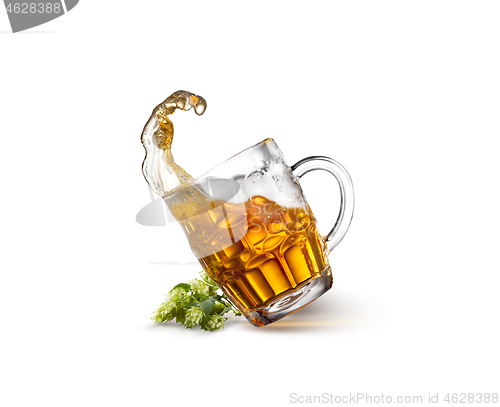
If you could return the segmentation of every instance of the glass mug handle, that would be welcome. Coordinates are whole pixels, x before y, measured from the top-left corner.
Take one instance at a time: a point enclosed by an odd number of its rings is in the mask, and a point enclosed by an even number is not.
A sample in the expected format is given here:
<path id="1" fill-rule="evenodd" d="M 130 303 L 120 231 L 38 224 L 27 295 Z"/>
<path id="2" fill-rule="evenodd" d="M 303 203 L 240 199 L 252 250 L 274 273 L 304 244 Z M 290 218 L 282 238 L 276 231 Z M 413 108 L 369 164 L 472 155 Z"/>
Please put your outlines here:
<path id="1" fill-rule="evenodd" d="M 352 219 L 354 208 L 354 194 L 352 181 L 350 176 L 344 167 L 334 160 L 328 157 L 322 156 L 310 156 L 299 161 L 291 167 L 296 177 L 300 178 L 309 172 L 317 170 L 323 170 L 328 172 L 334 176 L 338 182 L 340 189 L 340 209 L 338 217 L 335 224 L 326 237 L 326 241 L 330 252 L 338 245 L 345 235 L 350 225 Z"/>

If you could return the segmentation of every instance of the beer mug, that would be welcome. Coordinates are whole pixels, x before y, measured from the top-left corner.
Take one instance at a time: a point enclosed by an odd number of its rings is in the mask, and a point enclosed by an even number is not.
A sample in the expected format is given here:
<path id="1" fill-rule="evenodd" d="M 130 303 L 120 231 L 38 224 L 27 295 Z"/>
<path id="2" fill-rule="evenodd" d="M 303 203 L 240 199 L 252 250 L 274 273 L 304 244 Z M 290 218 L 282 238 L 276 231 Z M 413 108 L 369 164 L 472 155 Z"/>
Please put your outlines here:
<path id="1" fill-rule="evenodd" d="M 282 153 L 273 139 L 267 139 L 234 156 L 198 178 L 189 187 L 177 189 L 163 197 L 168 207 L 183 228 L 192 250 L 205 270 L 232 302 L 254 326 L 264 326 L 285 317 L 315 300 L 332 287 L 332 276 L 327 254 L 343 239 L 349 227 L 354 210 L 354 196 L 351 178 L 345 169 L 333 159 L 322 156 L 307 157 L 289 168 Z M 333 175 L 340 186 L 340 210 L 331 211 L 338 215 L 333 227 L 327 235 L 323 236 L 318 232 L 316 220 L 304 196 L 299 180 L 303 175 L 316 170 L 324 170 Z"/>

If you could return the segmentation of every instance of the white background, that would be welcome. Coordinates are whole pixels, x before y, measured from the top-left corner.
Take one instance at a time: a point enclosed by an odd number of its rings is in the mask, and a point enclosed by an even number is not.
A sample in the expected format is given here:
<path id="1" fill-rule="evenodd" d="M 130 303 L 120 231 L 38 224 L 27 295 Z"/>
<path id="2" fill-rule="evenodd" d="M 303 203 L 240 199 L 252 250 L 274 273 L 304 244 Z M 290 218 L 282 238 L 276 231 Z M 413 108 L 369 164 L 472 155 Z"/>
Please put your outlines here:
<path id="1" fill-rule="evenodd" d="M 23 33 L 11 35 L 6 13 L 0 12 L 1 77 L 0 101 L 1 231 L 0 318 L 0 404 L 7 406 L 149 406 L 186 405 L 289 406 L 292 392 L 300 396 L 327 394 L 418 395 L 480 392 L 500 392 L 499 367 L 499 211 L 500 5 L 493 1 L 228 2 L 98 1 L 82 0 L 75 9 L 59 19 Z M 179 88 L 205 96 L 209 106 L 204 116 L 176 113 L 175 159 L 195 176 L 239 151 L 267 137 L 274 137 L 291 164 L 308 155 L 328 155 L 342 163 L 353 177 L 356 195 L 355 216 L 346 238 L 329 257 L 334 271 L 334 288 L 310 306 L 271 326 L 256 329 L 242 318 L 229 320 L 224 331 L 208 333 L 171 324 L 156 327 L 148 318 L 172 285 L 197 276 L 198 266 L 166 264 L 189 254 L 187 242 L 177 227 L 144 227 L 135 222 L 135 214 L 151 200 L 140 168 L 144 154 L 139 135 L 154 106 Z M 334 220 L 328 210 L 337 196 L 333 179 L 313 173 L 304 178 L 304 189 L 325 233 Z"/>

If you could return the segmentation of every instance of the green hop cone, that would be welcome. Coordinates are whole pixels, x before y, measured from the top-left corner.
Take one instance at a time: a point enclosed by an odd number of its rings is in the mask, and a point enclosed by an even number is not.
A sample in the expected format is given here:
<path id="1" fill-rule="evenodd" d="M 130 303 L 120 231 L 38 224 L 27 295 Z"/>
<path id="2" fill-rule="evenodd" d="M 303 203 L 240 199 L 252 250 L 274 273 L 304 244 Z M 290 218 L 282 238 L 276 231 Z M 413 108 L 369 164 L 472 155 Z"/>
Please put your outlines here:
<path id="1" fill-rule="evenodd" d="M 167 295 L 167 299 L 171 302 L 178 304 L 179 303 L 187 297 L 187 292 L 182 288 L 175 288 L 168 294 Z"/>
<path id="2" fill-rule="evenodd" d="M 216 301 L 212 312 L 216 314 L 220 314 L 226 307 L 224 304 L 218 301 Z"/>
<path id="3" fill-rule="evenodd" d="M 202 310 L 198 307 L 192 307 L 186 312 L 183 323 L 185 327 L 191 329 L 195 326 L 201 323 L 202 320 L 204 315 Z"/>
<path id="4" fill-rule="evenodd" d="M 167 300 L 159 306 L 154 312 L 151 318 L 155 323 L 162 323 L 171 321 L 175 316 L 177 311 L 177 307 L 175 302 L 171 302 L 170 300 Z"/>
<path id="5" fill-rule="evenodd" d="M 198 294 L 209 297 L 209 296 L 214 295 L 217 290 L 217 287 L 215 287 L 206 283 L 205 281 L 197 279 L 192 279 L 194 280 L 189 280 L 189 283 L 194 294 Z"/>
<path id="6" fill-rule="evenodd" d="M 214 280 L 212 280 L 208 274 L 208 273 L 203 270 L 199 272 L 201 278 L 205 283 L 218 289 L 217 285 Z"/>
<path id="7" fill-rule="evenodd" d="M 216 315 L 210 315 L 203 319 L 201 327 L 206 331 L 212 331 L 220 329 L 222 329 L 224 325 L 224 318 L 219 315 L 215 314 Z"/>
<path id="8" fill-rule="evenodd" d="M 179 323 L 184 324 L 185 316 L 187 312 L 186 308 L 182 307 L 178 307 L 175 317 L 177 323 Z"/>
<path id="9" fill-rule="evenodd" d="M 154 312 L 151 318 L 155 323 L 162 323 L 171 321 L 176 315 L 178 310 L 178 305 L 187 297 L 187 293 L 184 289 L 180 288 L 176 288 L 166 295 L 164 302 L 158 306 L 158 308 Z"/>

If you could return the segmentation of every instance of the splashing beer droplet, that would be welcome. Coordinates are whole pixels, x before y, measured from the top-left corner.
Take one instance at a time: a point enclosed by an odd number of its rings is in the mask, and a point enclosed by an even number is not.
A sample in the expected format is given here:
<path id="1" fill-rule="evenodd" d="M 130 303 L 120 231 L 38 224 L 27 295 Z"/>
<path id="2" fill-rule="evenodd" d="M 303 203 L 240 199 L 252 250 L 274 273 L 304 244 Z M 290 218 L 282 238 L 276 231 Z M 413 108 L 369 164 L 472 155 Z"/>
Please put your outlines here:
<path id="1" fill-rule="evenodd" d="M 173 125 L 168 116 L 174 113 L 176 109 L 180 109 L 184 111 L 190 110 L 193 106 L 196 115 L 202 115 L 206 108 L 206 103 L 205 99 L 186 91 L 177 91 L 170 96 L 161 104 L 157 108 L 156 114 L 159 124 L 159 129 L 154 134 L 156 141 L 158 147 L 162 149 L 170 149 L 172 143 L 174 130 Z"/>
<path id="2" fill-rule="evenodd" d="M 168 116 L 172 115 L 176 109 L 187 111 L 193 108 L 197 115 L 201 115 L 205 112 L 207 105 L 204 98 L 187 91 L 176 91 L 162 103 L 155 108 L 143 131 L 141 140 L 146 150 L 146 156 L 143 165 L 143 171 L 144 175 L 154 192 L 163 197 L 180 186 L 192 183 L 194 180 L 183 168 L 176 164 L 173 158 L 171 150 L 174 132 L 174 127 L 172 122 Z"/>

